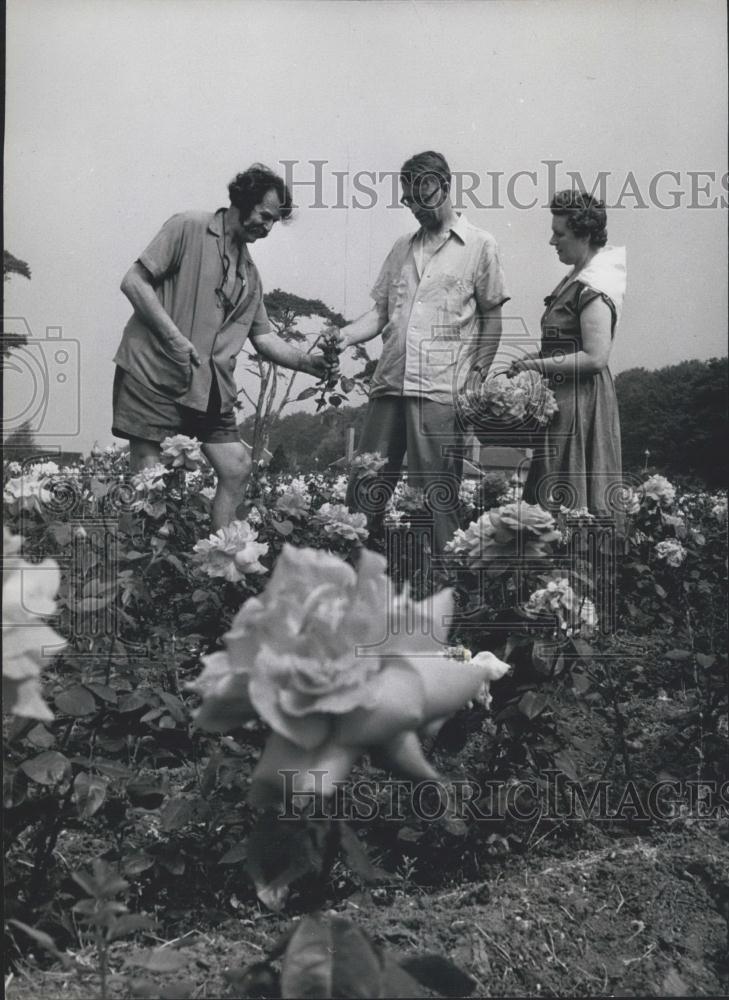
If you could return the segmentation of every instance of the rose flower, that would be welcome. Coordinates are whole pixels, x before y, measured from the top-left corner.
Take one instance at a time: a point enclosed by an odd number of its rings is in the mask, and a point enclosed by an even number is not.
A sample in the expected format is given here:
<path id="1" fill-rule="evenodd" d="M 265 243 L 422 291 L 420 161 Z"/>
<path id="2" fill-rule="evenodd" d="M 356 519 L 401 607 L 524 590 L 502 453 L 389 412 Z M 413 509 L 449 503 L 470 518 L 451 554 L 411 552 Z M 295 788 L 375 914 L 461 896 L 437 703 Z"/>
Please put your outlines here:
<path id="1" fill-rule="evenodd" d="M 252 802 L 262 805 L 281 793 L 283 770 L 294 771 L 293 794 L 320 789 L 325 796 L 333 794 L 335 783 L 343 781 L 358 758 L 368 749 L 378 748 L 380 758 L 394 770 L 416 779 L 438 777 L 423 755 L 417 731 L 432 728 L 477 695 L 484 681 L 491 679 L 490 664 L 454 663 L 442 655 L 447 631 L 442 622 L 452 613 L 452 592 L 443 590 L 429 601 L 412 603 L 406 593 L 394 596 L 383 557 L 363 549 L 357 571 L 334 554 L 285 545 L 264 594 L 244 602 L 225 638 L 225 650 L 204 658 L 205 668 L 193 687 L 203 699 L 195 721 L 208 731 L 225 731 L 258 714 L 273 730 L 253 777 Z M 320 785 L 314 772 L 324 772 Z"/>

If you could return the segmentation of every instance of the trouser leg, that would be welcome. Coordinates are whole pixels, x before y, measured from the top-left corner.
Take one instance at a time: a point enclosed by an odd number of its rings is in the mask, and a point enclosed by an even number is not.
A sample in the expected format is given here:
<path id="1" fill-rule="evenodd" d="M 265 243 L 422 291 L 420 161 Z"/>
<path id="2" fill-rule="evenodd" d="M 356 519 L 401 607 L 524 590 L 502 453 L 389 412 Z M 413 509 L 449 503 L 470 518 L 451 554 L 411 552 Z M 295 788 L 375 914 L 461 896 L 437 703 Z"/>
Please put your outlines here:
<path id="1" fill-rule="evenodd" d="M 359 454 L 378 453 L 387 460 L 385 466 L 376 475 L 366 475 L 359 469 L 355 470 L 350 477 L 347 490 L 346 501 L 351 511 L 358 511 L 367 514 L 369 529 L 372 535 L 382 533 L 385 508 L 398 480 L 407 443 L 405 411 L 405 400 L 395 396 L 386 396 L 373 398 L 369 404 L 357 449 Z"/>
<path id="2" fill-rule="evenodd" d="M 455 411 L 452 405 L 414 398 L 407 398 L 407 448 L 408 480 L 410 484 L 424 491 L 427 505 L 433 516 L 433 553 L 440 558 L 444 547 L 459 526 L 458 514 L 460 485 L 463 467 L 463 435 L 458 426 Z"/>

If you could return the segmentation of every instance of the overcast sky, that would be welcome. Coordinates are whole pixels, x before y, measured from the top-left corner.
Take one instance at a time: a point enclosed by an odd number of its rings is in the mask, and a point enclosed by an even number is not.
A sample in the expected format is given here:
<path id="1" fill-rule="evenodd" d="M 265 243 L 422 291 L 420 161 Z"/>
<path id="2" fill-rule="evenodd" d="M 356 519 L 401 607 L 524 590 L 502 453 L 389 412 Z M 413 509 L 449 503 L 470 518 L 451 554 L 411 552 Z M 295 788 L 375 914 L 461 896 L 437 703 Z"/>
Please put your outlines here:
<path id="1" fill-rule="evenodd" d="M 416 227 L 408 210 L 394 206 L 390 173 L 415 151 L 439 149 L 477 197 L 462 195 L 468 219 L 493 233 L 500 245 L 511 296 L 506 331 L 537 337 L 543 300 L 565 272 L 549 246 L 549 188 L 569 186 L 568 170 L 579 172 L 589 189 L 605 171 L 610 243 L 628 247 L 628 294 L 611 361 L 614 373 L 640 364 L 646 368 L 726 354 L 726 16 L 721 0 L 489 0 L 380 3 L 252 0 L 8 0 L 5 247 L 32 266 L 32 281 L 16 277 L 5 285 L 5 316 L 26 317 L 34 337 L 44 342 L 47 327 L 60 327 L 70 346 L 59 362 L 46 343 L 9 373 L 6 418 L 35 411 L 29 400 L 47 378 L 50 394 L 39 442 L 83 450 L 110 443 L 112 358 L 130 309 L 118 286 L 127 268 L 171 213 L 224 206 L 230 177 L 257 159 L 281 170 L 292 160 L 296 219 L 252 249 L 265 285 L 320 299 L 351 318 L 369 308 L 369 289 L 395 237 Z M 314 160 L 321 165 L 323 208 L 315 206 Z M 78 437 L 62 436 L 73 428 L 76 391 L 82 399 Z M 78 359 L 78 377 L 57 381 Z"/>

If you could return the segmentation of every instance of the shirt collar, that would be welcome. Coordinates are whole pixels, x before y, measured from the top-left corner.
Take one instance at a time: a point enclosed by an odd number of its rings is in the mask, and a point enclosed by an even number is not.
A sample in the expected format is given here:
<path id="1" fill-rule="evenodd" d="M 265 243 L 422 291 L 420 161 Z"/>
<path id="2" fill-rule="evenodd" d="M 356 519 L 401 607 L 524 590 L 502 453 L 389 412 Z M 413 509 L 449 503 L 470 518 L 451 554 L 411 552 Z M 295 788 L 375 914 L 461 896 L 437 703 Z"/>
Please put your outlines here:
<path id="1" fill-rule="evenodd" d="M 469 226 L 464 214 L 458 212 L 456 220 L 449 228 L 449 238 L 452 233 L 464 245 L 466 241 L 466 230 Z M 420 236 L 423 232 L 422 226 L 416 232 L 411 235 L 410 242 L 412 244 L 416 238 Z"/>
<path id="2" fill-rule="evenodd" d="M 227 209 L 223 207 L 218 209 L 212 214 L 208 224 L 207 231 L 218 239 L 221 239 L 223 234 L 223 214 Z M 237 272 L 241 277 L 245 278 L 245 267 L 253 263 L 248 249 L 247 244 L 243 243 L 238 257 Z"/>

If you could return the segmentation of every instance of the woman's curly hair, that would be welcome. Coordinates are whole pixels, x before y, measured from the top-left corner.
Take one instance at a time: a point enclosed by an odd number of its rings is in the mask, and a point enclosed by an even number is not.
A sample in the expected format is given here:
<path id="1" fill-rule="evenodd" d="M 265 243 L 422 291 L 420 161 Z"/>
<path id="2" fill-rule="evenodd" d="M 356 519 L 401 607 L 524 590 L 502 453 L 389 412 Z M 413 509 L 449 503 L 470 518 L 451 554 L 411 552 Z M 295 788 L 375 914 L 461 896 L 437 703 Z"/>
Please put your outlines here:
<path id="1" fill-rule="evenodd" d="M 280 209 L 280 216 L 283 221 L 291 216 L 293 208 L 291 194 L 284 180 L 269 168 L 260 163 L 255 163 L 246 170 L 238 175 L 229 183 L 228 190 L 231 204 L 240 211 L 242 218 L 247 218 L 255 206 L 260 203 L 268 191 L 273 190 L 277 193 L 281 204 Z"/>
<path id="2" fill-rule="evenodd" d="M 552 215 L 565 217 L 567 228 L 580 238 L 588 237 L 590 245 L 594 247 L 603 247 L 607 242 L 607 217 L 604 202 L 579 190 L 568 189 L 555 193 L 550 204 Z"/>

